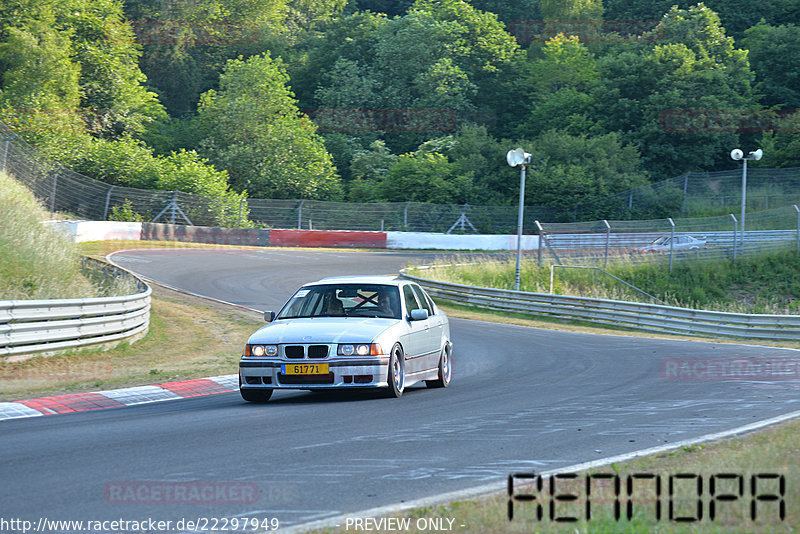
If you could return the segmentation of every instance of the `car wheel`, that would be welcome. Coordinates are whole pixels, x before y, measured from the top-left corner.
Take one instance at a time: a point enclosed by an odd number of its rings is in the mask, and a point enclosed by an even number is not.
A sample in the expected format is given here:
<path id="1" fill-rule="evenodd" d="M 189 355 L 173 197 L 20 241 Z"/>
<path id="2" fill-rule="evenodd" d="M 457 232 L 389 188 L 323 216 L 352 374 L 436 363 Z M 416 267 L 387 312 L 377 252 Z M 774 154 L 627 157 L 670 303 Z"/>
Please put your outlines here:
<path id="1" fill-rule="evenodd" d="M 444 388 L 449 386 L 452 374 L 452 364 L 451 357 L 452 359 L 451 349 L 449 345 L 444 348 L 440 357 L 439 366 L 439 377 L 435 380 L 426 380 L 426 384 L 428 388 Z"/>
<path id="2" fill-rule="evenodd" d="M 388 375 L 388 396 L 398 398 L 402 396 L 404 389 L 405 379 L 404 375 L 405 369 L 405 361 L 404 352 L 399 343 L 396 343 L 392 349 L 390 356 Z"/>
<path id="3" fill-rule="evenodd" d="M 273 389 L 242 389 L 241 384 L 241 377 L 239 380 L 240 389 L 240 393 L 242 397 L 245 401 L 259 403 L 265 403 L 269 401 L 273 393 Z"/>

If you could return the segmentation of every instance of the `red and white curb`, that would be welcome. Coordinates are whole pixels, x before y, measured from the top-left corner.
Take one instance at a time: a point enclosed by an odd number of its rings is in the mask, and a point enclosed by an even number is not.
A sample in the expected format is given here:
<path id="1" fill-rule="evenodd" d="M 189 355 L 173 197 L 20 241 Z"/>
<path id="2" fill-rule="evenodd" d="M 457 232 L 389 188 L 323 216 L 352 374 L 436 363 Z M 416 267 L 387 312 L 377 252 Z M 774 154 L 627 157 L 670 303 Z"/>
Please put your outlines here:
<path id="1" fill-rule="evenodd" d="M 69 394 L 9 402 L 0 402 L 0 420 L 15 419 L 48 415 L 60 414 L 129 406 L 238 391 L 238 374 L 228 375 L 142 386 L 95 392 Z"/>

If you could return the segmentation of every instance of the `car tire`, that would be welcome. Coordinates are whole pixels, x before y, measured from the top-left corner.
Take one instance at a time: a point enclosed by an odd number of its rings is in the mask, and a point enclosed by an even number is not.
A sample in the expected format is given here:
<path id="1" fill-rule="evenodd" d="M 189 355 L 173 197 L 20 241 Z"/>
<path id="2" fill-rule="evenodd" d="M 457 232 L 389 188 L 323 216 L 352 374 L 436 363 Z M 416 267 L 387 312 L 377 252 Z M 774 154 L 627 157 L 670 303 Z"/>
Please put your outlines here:
<path id="1" fill-rule="evenodd" d="M 445 388 L 449 385 L 452 375 L 452 354 L 450 346 L 446 345 L 442 352 L 439 363 L 439 377 L 435 380 L 426 380 L 426 386 L 429 388 Z"/>
<path id="2" fill-rule="evenodd" d="M 239 387 L 241 396 L 246 402 L 265 403 L 269 401 L 273 393 L 273 389 L 243 389 L 241 386 L 241 377 L 239 380 Z"/>
<path id="3" fill-rule="evenodd" d="M 389 363 L 388 376 L 388 396 L 392 398 L 400 398 L 404 392 L 405 380 L 404 371 L 405 373 L 405 359 L 404 352 L 400 344 L 396 343 L 391 350 Z"/>

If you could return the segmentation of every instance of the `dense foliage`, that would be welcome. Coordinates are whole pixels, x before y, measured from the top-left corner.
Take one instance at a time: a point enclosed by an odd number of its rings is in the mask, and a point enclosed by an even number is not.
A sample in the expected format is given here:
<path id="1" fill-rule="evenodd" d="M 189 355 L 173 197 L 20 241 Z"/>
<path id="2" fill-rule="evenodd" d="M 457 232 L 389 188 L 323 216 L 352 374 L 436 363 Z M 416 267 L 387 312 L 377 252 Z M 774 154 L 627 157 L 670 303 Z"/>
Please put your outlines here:
<path id="1" fill-rule="evenodd" d="M 603 217 L 602 197 L 691 170 L 719 170 L 736 166 L 727 155 L 732 147 L 765 148 L 764 166 L 800 166 L 800 10 L 795 0 L 771 0 L 753 5 L 729 0 L 709 0 L 704 4 L 670 1 L 570 0 L 232 0 L 6 0 L 0 7 L 0 117 L 49 156 L 84 173 L 115 184 L 155 188 L 175 188 L 237 202 L 238 196 L 366 201 L 411 201 L 507 205 L 516 202 L 518 173 L 504 164 L 506 150 L 520 145 L 533 154 L 527 202 L 559 208 L 568 217 Z"/>

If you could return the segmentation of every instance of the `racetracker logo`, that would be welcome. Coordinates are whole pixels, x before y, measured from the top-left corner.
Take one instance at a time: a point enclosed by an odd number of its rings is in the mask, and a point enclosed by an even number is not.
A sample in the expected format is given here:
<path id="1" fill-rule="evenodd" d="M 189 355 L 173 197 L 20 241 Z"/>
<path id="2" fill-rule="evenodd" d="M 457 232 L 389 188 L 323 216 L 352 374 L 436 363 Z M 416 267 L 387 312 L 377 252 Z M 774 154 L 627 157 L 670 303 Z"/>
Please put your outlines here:
<path id="1" fill-rule="evenodd" d="M 661 112 L 659 119 L 661 130 L 667 133 L 697 133 L 701 134 L 718 133 L 756 133 L 769 131 L 795 133 L 800 131 L 800 111 L 791 109 L 774 111 L 770 110 L 718 109 L 669 109 Z"/>
<path id="2" fill-rule="evenodd" d="M 144 45 L 186 44 L 195 45 L 213 45 L 252 44 L 260 42 L 264 38 L 266 27 L 250 21 L 196 21 L 169 19 L 167 20 L 136 20 L 131 23 L 135 34 L 137 43 Z"/>
<path id="3" fill-rule="evenodd" d="M 72 361 L 56 358 L 44 358 L 33 363 L 29 362 L 0 362 L 0 379 L 7 380 L 85 380 L 110 378 L 112 373 L 112 364 L 108 361 Z"/>
<path id="4" fill-rule="evenodd" d="M 316 123 L 319 132 L 326 133 L 338 132 L 349 133 L 382 132 L 411 132 L 415 133 L 436 132 L 447 132 L 454 131 L 459 123 L 459 118 L 454 110 L 441 108 L 319 108 L 303 110 L 306 114 Z"/>
<path id="5" fill-rule="evenodd" d="M 661 359 L 660 374 L 664 380 L 687 381 L 742 380 L 800 380 L 800 358 L 763 358 L 729 359 L 675 358 Z"/>
<path id="6" fill-rule="evenodd" d="M 251 504 L 257 501 L 259 496 L 258 486 L 254 483 L 232 482 L 204 482 L 132 481 L 130 482 L 113 482 L 106 484 L 104 491 L 105 501 L 110 504 L 119 505 L 172 505 Z"/>
<path id="7" fill-rule="evenodd" d="M 622 42 L 633 39 L 639 42 L 653 42 L 662 40 L 661 31 L 652 31 L 658 28 L 659 20 L 654 19 L 606 20 L 543 20 L 513 20 L 508 23 L 508 32 L 521 44 L 528 44 L 534 42 L 544 42 L 561 33 L 568 36 L 579 36 L 581 43 L 606 42 Z"/>

